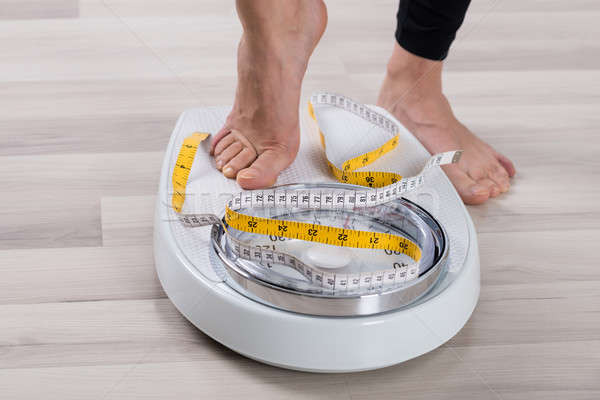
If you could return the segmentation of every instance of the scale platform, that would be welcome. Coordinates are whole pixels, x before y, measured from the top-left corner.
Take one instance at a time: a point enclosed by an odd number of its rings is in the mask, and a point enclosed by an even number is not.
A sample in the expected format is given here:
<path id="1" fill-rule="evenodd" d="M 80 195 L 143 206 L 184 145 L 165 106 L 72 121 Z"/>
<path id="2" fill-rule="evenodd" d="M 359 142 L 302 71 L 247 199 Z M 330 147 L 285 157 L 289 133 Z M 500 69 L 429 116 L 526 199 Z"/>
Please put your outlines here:
<path id="1" fill-rule="evenodd" d="M 359 291 L 345 290 L 343 295 L 303 284 L 302 277 L 278 270 L 264 277 L 260 269 L 231 255 L 232 247 L 221 228 L 214 226 L 187 228 L 181 224 L 170 204 L 172 169 L 183 141 L 192 132 L 215 132 L 220 129 L 229 111 L 228 106 L 186 110 L 180 117 L 169 142 L 162 168 L 155 215 L 154 248 L 156 269 L 163 288 L 178 310 L 194 325 L 212 338 L 242 355 L 268 364 L 291 369 L 316 372 L 349 372 L 370 370 L 397 364 L 433 350 L 454 336 L 468 320 L 478 300 L 480 286 L 479 261 L 476 234 L 470 216 L 445 174 L 438 167 L 427 175 L 427 184 L 392 204 L 380 220 L 381 229 L 394 228 L 392 215 L 403 217 L 404 227 L 410 222 L 426 234 L 411 234 L 425 251 L 428 266 L 413 281 L 401 285 Z M 235 181 L 227 180 L 215 169 L 206 147 L 200 147 L 190 173 L 185 206 L 188 212 L 210 212 L 222 216 L 226 199 L 240 190 Z M 329 171 L 312 121 L 306 117 L 302 122 L 302 144 L 296 162 L 282 174 L 277 184 L 292 188 L 317 187 L 338 187 Z M 430 155 L 407 130 L 401 130 L 399 149 L 376 163 L 375 169 L 400 171 L 408 175 L 418 171 Z M 335 131 L 340 125 L 362 129 L 360 122 L 341 110 L 332 107 L 319 109 L 319 129 Z M 342 271 L 347 260 L 358 260 L 362 253 L 345 251 L 329 254 L 329 259 L 338 260 Z M 285 243 L 291 252 L 295 249 L 293 241 Z M 383 110 L 370 106 L 374 110 L 393 118 Z M 316 217 L 313 212 L 309 218 L 328 218 L 326 214 Z M 301 213 L 295 213 L 294 218 L 307 218 Z"/>

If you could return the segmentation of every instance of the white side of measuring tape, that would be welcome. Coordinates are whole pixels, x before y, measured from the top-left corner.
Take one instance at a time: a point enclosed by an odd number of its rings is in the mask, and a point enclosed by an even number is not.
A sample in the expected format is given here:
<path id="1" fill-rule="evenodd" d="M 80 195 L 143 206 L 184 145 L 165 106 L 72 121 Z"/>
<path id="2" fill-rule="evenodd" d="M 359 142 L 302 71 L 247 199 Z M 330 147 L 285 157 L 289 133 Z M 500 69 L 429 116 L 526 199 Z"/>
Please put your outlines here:
<path id="1" fill-rule="evenodd" d="M 460 156 L 461 151 L 450 151 L 432 156 L 420 173 L 412 177 L 404 178 L 393 184 L 380 188 L 349 189 L 338 191 L 325 191 L 321 189 L 298 190 L 282 189 L 272 189 L 245 191 L 240 192 L 232 196 L 228 203 L 229 208 L 233 210 L 264 208 L 288 208 L 334 210 L 353 210 L 381 205 L 399 198 L 404 194 L 414 190 L 423 185 L 425 173 L 431 168 L 456 162 Z M 196 227 L 216 224 L 220 224 L 220 218 L 213 214 L 180 214 L 179 219 L 186 227 Z"/>
<path id="2" fill-rule="evenodd" d="M 312 283 L 319 287 L 332 290 L 341 291 L 361 289 L 376 289 L 406 282 L 415 279 L 419 274 L 419 268 L 417 263 L 403 263 L 392 269 L 373 271 L 351 274 L 335 273 L 317 268 L 306 264 L 296 257 L 283 252 L 271 251 L 256 247 L 233 238 L 229 237 L 233 244 L 233 253 L 243 259 L 266 263 L 268 267 L 273 263 L 285 265 L 296 270 Z"/>

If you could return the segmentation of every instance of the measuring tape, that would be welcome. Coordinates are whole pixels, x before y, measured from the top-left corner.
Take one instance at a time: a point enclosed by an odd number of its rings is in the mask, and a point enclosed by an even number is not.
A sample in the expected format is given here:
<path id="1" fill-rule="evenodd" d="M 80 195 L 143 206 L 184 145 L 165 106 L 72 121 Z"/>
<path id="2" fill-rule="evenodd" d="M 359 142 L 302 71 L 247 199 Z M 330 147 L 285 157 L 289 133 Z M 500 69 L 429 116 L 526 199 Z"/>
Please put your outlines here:
<path id="1" fill-rule="evenodd" d="M 179 219 L 186 227 L 196 227 L 210 225 L 222 225 L 226 231 L 231 228 L 244 232 L 282 237 L 338 246 L 387 250 L 409 256 L 415 263 L 397 268 L 359 274 L 338 274 L 306 264 L 294 256 L 253 246 L 228 235 L 233 244 L 232 251 L 237 257 L 262 263 L 279 263 L 295 269 L 316 285 L 326 288 L 339 290 L 388 285 L 415 279 L 419 275 L 418 262 L 421 257 L 421 250 L 418 245 L 407 238 L 387 233 L 362 231 L 301 222 L 266 218 L 247 215 L 242 211 L 263 208 L 275 208 L 309 210 L 351 210 L 358 213 L 362 209 L 381 205 L 399 198 L 404 194 L 423 185 L 426 171 L 437 166 L 458 162 L 462 151 L 453 151 L 436 154 L 429 159 L 419 174 L 406 178 L 391 172 L 354 171 L 371 163 L 395 148 L 399 141 L 400 129 L 396 122 L 368 107 L 343 96 L 329 93 L 317 93 L 312 96 L 309 105 L 309 114 L 318 123 L 314 110 L 315 106 L 323 105 L 337 107 L 353 114 L 383 130 L 388 136 L 382 144 L 367 152 L 351 158 L 337 165 L 327 157 L 328 164 L 337 180 L 344 183 L 359 185 L 364 188 L 324 189 L 293 189 L 279 188 L 245 191 L 235 194 L 227 203 L 223 220 L 215 214 L 180 214 L 185 200 L 185 190 L 195 155 L 201 142 L 210 136 L 206 133 L 195 133 L 185 139 L 181 147 L 172 173 L 172 207 L 178 214 Z M 327 155 L 325 133 L 319 131 Z"/>

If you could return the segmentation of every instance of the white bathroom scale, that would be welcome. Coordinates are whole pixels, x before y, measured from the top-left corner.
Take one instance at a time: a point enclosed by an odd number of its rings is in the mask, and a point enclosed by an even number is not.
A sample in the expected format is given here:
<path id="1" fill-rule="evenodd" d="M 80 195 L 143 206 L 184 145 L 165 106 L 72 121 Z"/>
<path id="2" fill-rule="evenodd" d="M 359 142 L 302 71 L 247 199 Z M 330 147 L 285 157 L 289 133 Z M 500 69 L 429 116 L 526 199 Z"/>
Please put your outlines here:
<path id="1" fill-rule="evenodd" d="M 370 370 L 397 364 L 435 349 L 454 336 L 468 320 L 478 300 L 480 285 L 477 240 L 472 221 L 455 189 L 439 166 L 459 160 L 459 150 L 432 155 L 391 115 L 379 107 L 361 104 L 342 95 L 323 92 L 313 94 L 301 121 L 301 147 L 295 162 L 281 174 L 275 187 L 246 192 L 215 169 L 214 160 L 208 153 L 210 137 L 222 127 L 230 107 L 211 107 L 186 110 L 179 118 L 170 140 L 163 163 L 155 215 L 154 250 L 157 273 L 167 295 L 181 313 L 200 330 L 222 344 L 247 357 L 279 367 L 312 372 L 348 372 Z"/>

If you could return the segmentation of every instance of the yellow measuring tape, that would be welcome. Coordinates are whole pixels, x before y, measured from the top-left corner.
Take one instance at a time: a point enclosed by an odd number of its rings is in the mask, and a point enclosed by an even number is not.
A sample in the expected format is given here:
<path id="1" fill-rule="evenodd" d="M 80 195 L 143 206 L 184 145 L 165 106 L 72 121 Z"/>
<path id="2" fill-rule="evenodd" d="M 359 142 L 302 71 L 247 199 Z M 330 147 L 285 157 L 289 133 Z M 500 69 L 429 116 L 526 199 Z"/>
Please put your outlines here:
<path id="1" fill-rule="evenodd" d="M 340 182 L 362 186 L 375 187 L 383 187 L 399 181 L 403 176 L 392 172 L 381 172 L 371 171 L 357 172 L 354 170 L 367 166 L 392 150 L 396 148 L 399 138 L 397 134 L 379 147 L 366 153 L 345 161 L 340 169 L 329 160 L 327 160 L 329 166 L 335 178 Z M 312 103 L 308 102 L 308 113 L 316 123 L 317 121 Z M 319 130 L 322 147 L 326 149 L 324 134 Z"/>
<path id="2" fill-rule="evenodd" d="M 173 192 L 172 197 L 172 207 L 177 213 L 181 212 L 185 199 L 185 191 L 193 162 L 199 145 L 203 141 L 209 137 L 210 133 L 199 133 L 197 132 L 184 139 L 184 141 L 181 147 L 173 170 L 172 179 Z"/>
<path id="3" fill-rule="evenodd" d="M 379 249 L 399 251 L 418 261 L 421 256 L 421 250 L 415 243 L 403 237 L 390 234 L 347 229 L 315 224 L 250 216 L 226 208 L 225 220 L 230 227 L 246 232 L 283 237 L 346 247 Z"/>
<path id="4" fill-rule="evenodd" d="M 366 153 L 343 162 L 340 169 L 328 159 L 331 170 L 338 181 L 365 187 L 365 192 L 353 188 L 341 193 L 308 192 L 295 190 L 281 190 L 275 189 L 243 192 L 235 196 L 227 205 L 224 220 L 229 227 L 245 232 L 283 237 L 332 245 L 359 248 L 383 249 L 405 254 L 417 262 L 421 257 L 421 250 L 417 244 L 402 236 L 385 233 L 362 231 L 294 221 L 280 220 L 252 216 L 236 211 L 245 209 L 280 206 L 288 208 L 316 208 L 335 209 L 340 202 L 343 208 L 349 206 L 353 209 L 381 204 L 398 197 L 403 193 L 413 189 L 423 183 L 423 172 L 434 166 L 457 162 L 460 156 L 460 151 L 437 154 L 430 158 L 422 172 L 417 176 L 403 179 L 400 175 L 389 172 L 355 172 L 356 169 L 364 167 L 395 148 L 399 140 L 397 126 L 387 118 L 365 106 L 360 105 L 342 96 L 320 94 L 312 97 L 313 101 L 346 109 L 387 130 L 391 137 L 382 145 Z M 196 132 L 185 139 L 179 152 L 172 176 L 173 191 L 172 206 L 175 211 L 181 212 L 185 197 L 185 191 L 194 158 L 200 143 L 207 138 L 210 134 Z M 220 219 L 211 213 L 201 215 L 179 215 L 182 222 L 188 226 L 198 226 L 221 223 Z M 309 105 L 309 115 L 316 120 L 312 101 Z M 323 146 L 325 146 L 324 134 L 319 130 Z"/>

